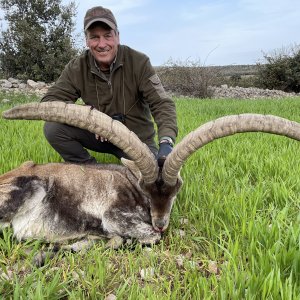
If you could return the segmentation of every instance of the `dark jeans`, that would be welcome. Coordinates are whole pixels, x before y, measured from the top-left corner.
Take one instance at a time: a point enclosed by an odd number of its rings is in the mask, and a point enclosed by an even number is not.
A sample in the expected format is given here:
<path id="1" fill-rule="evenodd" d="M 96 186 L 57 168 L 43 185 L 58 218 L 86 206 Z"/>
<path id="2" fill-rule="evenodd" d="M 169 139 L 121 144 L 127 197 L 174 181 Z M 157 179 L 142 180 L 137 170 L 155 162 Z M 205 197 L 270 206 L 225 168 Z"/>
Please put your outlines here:
<path id="1" fill-rule="evenodd" d="M 108 153 L 113 155 L 120 159 L 122 157 L 128 158 L 128 156 L 120 149 L 111 143 L 109 142 L 102 142 L 96 139 L 94 134 L 86 130 L 64 124 L 53 122 L 46 122 L 44 128 L 44 133 L 46 138 L 50 144 L 61 156 L 66 162 L 83 163 L 96 163 L 95 157 L 92 157 L 86 149 L 92 150 L 96 152 L 104 153 Z M 155 146 L 149 148 L 156 156 L 157 150 Z"/>

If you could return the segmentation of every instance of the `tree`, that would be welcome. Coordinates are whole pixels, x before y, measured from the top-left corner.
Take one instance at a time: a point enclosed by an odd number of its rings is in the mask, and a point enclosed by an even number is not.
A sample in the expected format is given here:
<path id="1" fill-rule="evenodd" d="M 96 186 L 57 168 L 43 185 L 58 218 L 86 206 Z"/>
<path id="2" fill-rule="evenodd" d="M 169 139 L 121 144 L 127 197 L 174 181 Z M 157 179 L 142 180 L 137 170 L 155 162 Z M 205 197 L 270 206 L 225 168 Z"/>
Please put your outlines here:
<path id="1" fill-rule="evenodd" d="M 8 25 L 8 29 L 1 32 L 0 43 L 0 63 L 1 71 L 8 76 L 24 79 L 42 80 L 48 82 L 54 81 L 59 75 L 67 62 L 78 53 L 73 41 L 72 36 L 74 28 L 74 23 L 73 19 L 76 14 L 75 2 L 71 2 L 65 6 L 61 4 L 61 0 L 0 0 L 0 6 L 4 11 L 4 18 Z"/>

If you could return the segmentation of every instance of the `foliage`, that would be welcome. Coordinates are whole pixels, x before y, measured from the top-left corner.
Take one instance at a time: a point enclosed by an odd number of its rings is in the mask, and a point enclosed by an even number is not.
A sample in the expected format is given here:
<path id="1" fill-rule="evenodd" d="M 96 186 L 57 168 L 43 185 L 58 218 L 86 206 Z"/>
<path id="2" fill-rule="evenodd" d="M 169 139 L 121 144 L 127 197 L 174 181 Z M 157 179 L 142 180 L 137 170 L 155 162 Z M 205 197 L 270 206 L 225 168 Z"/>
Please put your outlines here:
<path id="1" fill-rule="evenodd" d="M 46 245 L 41 242 L 18 242 L 12 236 L 11 230 L 7 229 L 0 233 L 0 294 L 3 299 L 103 299 L 110 294 L 116 295 L 117 299 L 253 299 L 300 299 L 300 227 L 299 206 L 300 184 L 299 142 L 274 135 L 254 133 L 233 136 L 210 143 L 192 155 L 182 169 L 181 174 L 184 179 L 184 185 L 177 197 L 171 216 L 171 223 L 161 242 L 151 248 L 134 245 L 117 250 L 105 249 L 105 242 L 99 242 L 90 250 L 77 253 L 61 252 L 52 260 L 48 259 L 43 267 L 37 268 L 32 262 L 33 256 Z M 300 103 L 299 98 L 276 100 L 223 100 L 175 99 L 180 130 L 178 141 L 201 124 L 228 114 L 252 113 L 273 114 L 300 122 Z M 42 133 L 43 121 L 11 121 L 0 119 L 2 134 L 0 157 L 0 175 L 27 160 L 33 160 L 40 163 L 60 161 L 58 154 L 48 145 Z M 19 101 L 23 103 L 33 101 L 31 97 L 9 95 L 0 93 L 0 112 L 13 106 Z M 98 161 L 114 162 L 113 156 L 97 154 Z M 3 97 L 10 99 L 11 103 L 1 103 Z M 142 270 L 150 276 L 141 277 Z"/>
<path id="2" fill-rule="evenodd" d="M 231 80 L 234 86 L 237 86 L 239 82 L 240 82 L 242 78 L 240 74 L 234 74 L 230 76 L 230 80 Z"/>
<path id="3" fill-rule="evenodd" d="M 4 10 L 5 14 L 4 18 L 8 24 L 8 28 L 1 32 L 0 45 L 0 63 L 1 71 L 8 77 L 16 77 L 20 79 L 27 79 L 40 80 L 48 82 L 54 81 L 60 74 L 66 63 L 77 53 L 72 38 L 72 34 L 74 27 L 73 19 L 76 13 L 75 2 L 71 2 L 67 5 L 62 5 L 60 0 L 48 0 L 44 1 L 38 0 L 0 0 L 0 7 Z"/>
<path id="4" fill-rule="evenodd" d="M 240 74 L 242 75 L 235 75 L 227 76 L 223 76 L 220 80 L 217 85 L 219 86 L 225 84 L 226 84 L 231 87 L 239 87 L 248 88 L 252 87 L 261 88 L 261 85 L 256 75 L 246 75 Z"/>
<path id="5" fill-rule="evenodd" d="M 262 87 L 270 89 L 277 89 L 282 90 L 286 92 L 300 92 L 300 45 L 299 45 L 285 49 L 275 50 L 273 53 L 264 55 L 265 63 L 257 63 L 258 69 L 258 77 Z"/>
<path id="6" fill-rule="evenodd" d="M 207 67 L 201 64 L 201 61 L 197 60 L 192 60 L 188 59 L 184 61 L 174 61 L 173 59 L 169 59 L 169 61 L 164 64 L 164 66 L 158 69 L 158 73 L 161 79 L 163 84 L 166 89 L 180 95 L 188 96 L 192 96 L 200 98 L 210 98 L 212 95 L 212 90 L 209 88 L 214 82 L 219 73 L 215 69 Z"/>

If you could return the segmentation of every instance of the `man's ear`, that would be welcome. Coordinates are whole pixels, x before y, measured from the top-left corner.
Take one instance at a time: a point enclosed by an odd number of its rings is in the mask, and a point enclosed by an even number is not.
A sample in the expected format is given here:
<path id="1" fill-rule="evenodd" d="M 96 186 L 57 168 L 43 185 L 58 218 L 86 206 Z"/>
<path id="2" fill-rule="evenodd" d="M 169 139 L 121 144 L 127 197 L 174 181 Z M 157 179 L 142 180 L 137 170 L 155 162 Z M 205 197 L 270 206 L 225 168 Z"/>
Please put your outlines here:
<path id="1" fill-rule="evenodd" d="M 138 180 L 139 179 L 141 178 L 141 173 L 134 162 L 131 160 L 123 158 L 121 158 L 121 160 L 122 164 L 128 168 Z"/>

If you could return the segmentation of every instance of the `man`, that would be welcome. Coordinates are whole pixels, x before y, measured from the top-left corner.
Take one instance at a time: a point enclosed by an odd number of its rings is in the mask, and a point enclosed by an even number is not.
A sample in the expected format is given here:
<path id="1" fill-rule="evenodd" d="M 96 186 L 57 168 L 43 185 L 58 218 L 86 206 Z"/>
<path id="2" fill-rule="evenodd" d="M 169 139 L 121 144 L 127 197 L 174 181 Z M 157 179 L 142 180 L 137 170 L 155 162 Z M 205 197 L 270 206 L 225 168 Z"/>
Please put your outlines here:
<path id="1" fill-rule="evenodd" d="M 161 167 L 167 155 L 171 152 L 177 133 L 176 111 L 174 103 L 167 95 L 147 56 L 124 45 L 120 45 L 119 38 L 119 33 L 115 17 L 109 9 L 98 6 L 87 10 L 84 20 L 84 27 L 86 38 L 86 44 L 88 48 L 83 54 L 68 63 L 55 85 L 50 88 L 41 101 L 62 101 L 72 103 L 81 98 L 84 103 L 122 122 L 144 142 L 158 159 L 158 163 Z M 95 158 L 89 155 L 88 149 L 99 152 L 112 154 L 119 158 L 126 156 L 123 151 L 106 140 L 87 131 L 64 124 L 46 122 L 44 129 L 45 135 L 49 143 L 67 162 L 84 163 L 96 163 Z M 152 115 L 157 126 L 159 142 L 159 151 L 155 142 L 155 132 Z"/>

